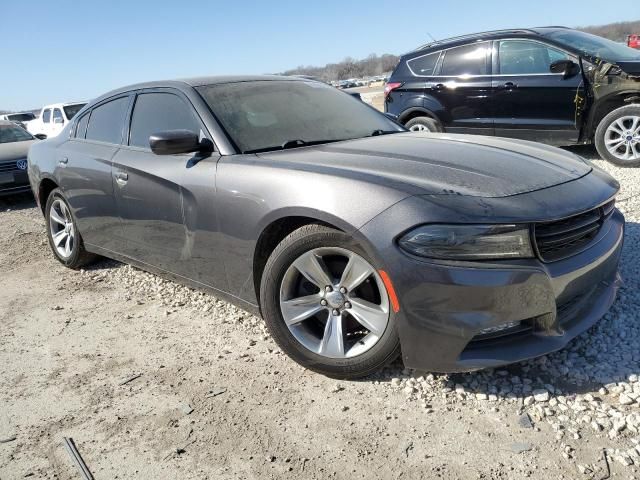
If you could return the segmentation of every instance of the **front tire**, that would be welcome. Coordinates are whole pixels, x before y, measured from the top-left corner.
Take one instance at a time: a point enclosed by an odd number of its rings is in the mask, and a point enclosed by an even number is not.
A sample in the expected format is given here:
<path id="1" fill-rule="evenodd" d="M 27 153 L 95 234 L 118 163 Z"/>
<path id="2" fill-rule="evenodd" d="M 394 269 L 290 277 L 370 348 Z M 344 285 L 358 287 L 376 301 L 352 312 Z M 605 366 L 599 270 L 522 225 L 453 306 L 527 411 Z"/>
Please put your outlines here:
<path id="1" fill-rule="evenodd" d="M 73 269 L 77 269 L 86 265 L 95 259 L 95 255 L 90 253 L 85 250 L 81 235 L 77 228 L 76 220 L 71 213 L 71 209 L 61 190 L 57 188 L 52 191 L 47 199 L 45 210 L 45 215 L 49 244 L 56 258 L 65 266 Z"/>
<path id="2" fill-rule="evenodd" d="M 418 116 L 420 117 L 415 117 L 409 120 L 404 126 L 409 130 L 415 132 L 430 132 L 437 133 L 443 131 L 442 125 L 436 120 L 432 118 L 424 116 Z"/>
<path id="3" fill-rule="evenodd" d="M 343 379 L 364 377 L 380 369 L 398 356 L 400 348 L 395 321 L 386 289 L 373 263 L 361 247 L 347 234 L 321 225 L 311 224 L 300 228 L 289 235 L 279 244 L 268 259 L 261 282 L 260 297 L 263 318 L 274 340 L 289 357 L 304 367 L 330 377 Z"/>
<path id="4" fill-rule="evenodd" d="M 598 152 L 602 158 L 616 165 L 624 167 L 635 167 L 640 166 L 640 105 L 629 105 L 617 109 L 605 116 L 597 127 L 595 135 L 595 144 Z"/>

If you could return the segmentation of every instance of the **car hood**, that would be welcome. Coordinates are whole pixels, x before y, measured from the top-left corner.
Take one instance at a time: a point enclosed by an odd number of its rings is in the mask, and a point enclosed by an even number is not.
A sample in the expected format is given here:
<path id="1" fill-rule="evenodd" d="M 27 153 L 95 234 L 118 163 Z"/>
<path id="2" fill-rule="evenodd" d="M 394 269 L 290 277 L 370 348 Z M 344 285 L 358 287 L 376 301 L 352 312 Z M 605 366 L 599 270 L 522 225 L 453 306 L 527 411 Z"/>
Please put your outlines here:
<path id="1" fill-rule="evenodd" d="M 27 157 L 29 147 L 38 140 L 33 140 L 31 141 L 26 141 L 6 143 L 0 143 L 0 162 L 15 160 Z"/>
<path id="2" fill-rule="evenodd" d="M 340 142 L 318 146 L 266 153 L 258 155 L 281 167 L 345 176 L 401 189 L 411 195 L 428 194 L 461 195 L 492 198 L 510 196 L 535 191 L 575 180 L 586 175 L 592 170 L 590 166 L 574 154 L 552 147 L 531 142 L 509 140 L 495 137 L 407 132 Z"/>

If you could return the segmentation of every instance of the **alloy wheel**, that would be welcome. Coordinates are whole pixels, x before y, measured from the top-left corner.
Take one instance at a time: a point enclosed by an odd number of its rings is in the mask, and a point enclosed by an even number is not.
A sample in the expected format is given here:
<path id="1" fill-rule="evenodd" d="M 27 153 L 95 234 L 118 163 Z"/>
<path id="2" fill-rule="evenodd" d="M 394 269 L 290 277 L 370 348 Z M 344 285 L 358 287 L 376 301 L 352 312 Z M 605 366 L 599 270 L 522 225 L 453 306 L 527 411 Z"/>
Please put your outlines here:
<path id="1" fill-rule="evenodd" d="M 409 130 L 414 132 L 429 131 L 428 127 L 422 124 L 415 124 L 410 127 Z"/>
<path id="2" fill-rule="evenodd" d="M 290 332 L 307 349 L 319 355 L 335 359 L 355 357 L 371 349 L 383 335 L 389 322 L 389 298 L 383 283 L 376 269 L 360 255 L 346 249 L 335 247 L 323 247 L 308 251 L 298 257 L 285 272 L 280 288 L 280 307 L 283 318 Z"/>
<path id="3" fill-rule="evenodd" d="M 612 122 L 608 127 L 605 133 L 604 143 L 608 151 L 617 158 L 624 161 L 640 160 L 640 116 L 624 116 Z"/>
<path id="4" fill-rule="evenodd" d="M 52 241 L 58 255 L 65 260 L 69 258 L 73 251 L 76 236 L 75 232 L 75 228 L 71 214 L 66 204 L 61 199 L 57 198 L 52 202 L 49 213 L 49 225 Z"/>

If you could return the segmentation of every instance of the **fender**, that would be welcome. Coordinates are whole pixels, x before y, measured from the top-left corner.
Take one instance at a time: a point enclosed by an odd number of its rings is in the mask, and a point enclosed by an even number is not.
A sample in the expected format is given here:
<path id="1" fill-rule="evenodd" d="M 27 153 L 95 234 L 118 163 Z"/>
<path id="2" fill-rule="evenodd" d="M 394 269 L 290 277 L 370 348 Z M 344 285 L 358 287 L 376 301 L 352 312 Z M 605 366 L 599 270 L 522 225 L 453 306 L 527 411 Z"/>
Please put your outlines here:
<path id="1" fill-rule="evenodd" d="M 618 92 L 614 92 L 602 97 L 596 99 L 590 109 L 583 128 L 583 140 L 590 140 L 597 128 L 600 120 L 609 113 L 614 110 L 623 106 L 634 104 L 640 104 L 640 93 L 638 89 L 626 89 Z M 611 103 L 612 107 L 603 110 L 602 107 L 608 103 Z"/>

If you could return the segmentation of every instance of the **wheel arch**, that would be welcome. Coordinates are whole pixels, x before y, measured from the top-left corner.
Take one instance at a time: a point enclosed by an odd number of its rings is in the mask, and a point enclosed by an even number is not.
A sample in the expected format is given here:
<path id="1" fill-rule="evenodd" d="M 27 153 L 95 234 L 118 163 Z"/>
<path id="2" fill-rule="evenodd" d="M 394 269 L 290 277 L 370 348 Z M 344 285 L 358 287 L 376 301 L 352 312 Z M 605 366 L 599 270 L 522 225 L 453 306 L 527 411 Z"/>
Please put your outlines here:
<path id="1" fill-rule="evenodd" d="M 320 224 L 347 233 L 352 233 L 356 229 L 345 222 L 326 213 L 319 215 L 318 212 L 301 211 L 284 213 L 276 218 L 271 218 L 267 224 L 262 228 L 255 245 L 252 265 L 254 286 L 256 298 L 260 299 L 260 288 L 265 266 L 271 254 L 280 242 L 288 235 L 299 228 L 311 224 Z"/>
<path id="2" fill-rule="evenodd" d="M 606 115 L 619 108 L 631 105 L 640 105 L 640 93 L 636 90 L 626 90 L 628 91 L 617 92 L 608 96 L 604 97 L 596 102 L 593 107 L 583 136 L 585 140 L 593 141 L 598 126 Z"/>
<path id="3" fill-rule="evenodd" d="M 442 125 L 442 122 L 436 114 L 430 110 L 423 107 L 413 107 L 406 110 L 398 117 L 398 121 L 403 125 L 404 125 L 409 121 L 414 118 L 422 116 L 426 116 L 438 122 Z"/>
<path id="4" fill-rule="evenodd" d="M 48 177 L 44 177 L 40 182 L 38 186 L 38 203 L 43 213 L 45 209 L 47 200 L 49 196 L 54 189 L 59 188 L 59 186 L 56 181 Z"/>

